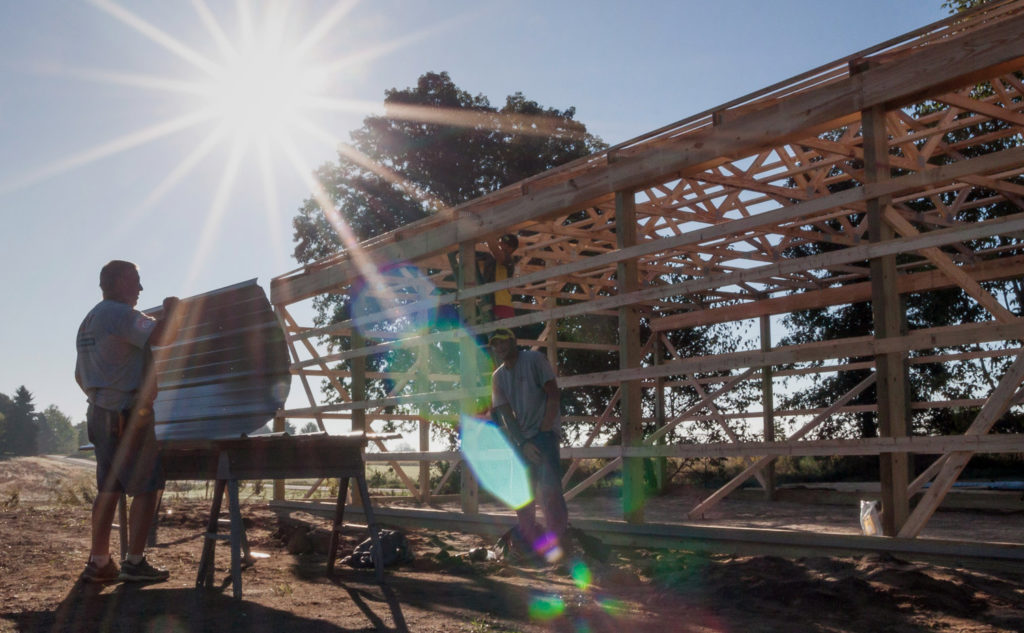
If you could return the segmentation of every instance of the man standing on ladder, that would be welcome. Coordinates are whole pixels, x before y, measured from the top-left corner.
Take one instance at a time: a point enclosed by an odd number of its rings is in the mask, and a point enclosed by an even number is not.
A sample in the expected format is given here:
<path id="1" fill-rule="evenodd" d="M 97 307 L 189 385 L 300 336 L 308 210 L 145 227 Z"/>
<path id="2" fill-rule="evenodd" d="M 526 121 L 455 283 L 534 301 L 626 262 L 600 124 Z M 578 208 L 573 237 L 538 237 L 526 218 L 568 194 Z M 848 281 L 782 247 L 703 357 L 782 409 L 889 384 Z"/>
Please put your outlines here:
<path id="1" fill-rule="evenodd" d="M 77 359 L 75 377 L 88 399 L 87 427 L 89 439 L 95 448 L 98 492 L 93 505 L 91 555 L 80 579 L 88 582 L 133 581 L 164 581 L 169 573 L 150 564 L 143 554 L 164 482 L 154 430 L 153 402 L 156 396 L 156 379 L 148 362 L 150 346 L 168 345 L 175 339 L 179 319 L 177 297 L 169 297 L 163 300 L 163 319 L 157 320 L 135 309 L 142 288 L 137 267 L 129 262 L 114 259 L 102 268 L 99 279 L 104 299 L 90 311 L 79 328 L 76 341 Z M 123 492 L 133 497 L 129 515 L 127 556 L 120 569 L 110 556 L 109 545 L 111 528 L 118 501 Z"/>

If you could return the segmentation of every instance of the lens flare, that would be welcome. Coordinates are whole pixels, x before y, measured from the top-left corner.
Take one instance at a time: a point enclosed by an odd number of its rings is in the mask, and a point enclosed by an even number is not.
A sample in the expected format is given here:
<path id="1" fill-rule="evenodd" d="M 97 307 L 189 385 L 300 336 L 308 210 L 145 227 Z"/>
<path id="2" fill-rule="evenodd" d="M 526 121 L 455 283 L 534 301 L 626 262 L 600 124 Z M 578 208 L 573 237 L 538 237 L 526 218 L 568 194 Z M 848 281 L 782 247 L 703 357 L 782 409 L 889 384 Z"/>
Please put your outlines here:
<path id="1" fill-rule="evenodd" d="M 620 615 L 626 612 L 627 608 L 625 603 L 621 600 L 610 598 L 599 600 L 597 602 L 603 611 L 609 615 L 614 616 Z"/>
<path id="2" fill-rule="evenodd" d="M 573 581 L 580 590 L 585 590 L 589 589 L 593 581 L 593 576 L 589 567 L 581 561 L 577 561 L 573 562 L 570 568 L 570 573 Z"/>
<path id="3" fill-rule="evenodd" d="M 563 555 L 563 551 L 560 545 L 557 535 L 552 532 L 546 532 L 539 537 L 532 545 L 534 550 L 542 556 L 549 563 L 555 563 L 562 559 Z"/>
<path id="4" fill-rule="evenodd" d="M 460 449 L 481 487 L 510 507 L 518 509 L 532 502 L 532 494 L 526 466 L 503 433 L 494 422 L 463 415 L 460 419 Z"/>
<path id="5" fill-rule="evenodd" d="M 560 596 L 554 595 L 538 595 L 531 599 L 529 606 L 529 616 L 531 620 L 548 621 L 555 619 L 563 615 L 567 609 L 564 601 Z"/>
<path id="6" fill-rule="evenodd" d="M 353 288 L 353 299 L 351 313 L 356 328 L 367 338 L 409 338 L 429 332 L 438 312 L 439 296 L 433 283 L 416 268 L 409 266 L 395 266 L 385 270 L 381 270 L 360 288 Z"/>

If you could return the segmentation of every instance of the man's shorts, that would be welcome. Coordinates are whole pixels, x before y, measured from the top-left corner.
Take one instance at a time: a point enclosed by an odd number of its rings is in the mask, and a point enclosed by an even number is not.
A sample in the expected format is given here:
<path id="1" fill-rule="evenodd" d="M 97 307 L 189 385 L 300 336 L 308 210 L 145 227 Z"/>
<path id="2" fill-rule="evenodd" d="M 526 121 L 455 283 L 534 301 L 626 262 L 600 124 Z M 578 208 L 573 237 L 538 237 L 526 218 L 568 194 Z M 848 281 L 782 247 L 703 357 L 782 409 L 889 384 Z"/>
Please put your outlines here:
<path id="1" fill-rule="evenodd" d="M 152 417 L 140 416 L 127 411 L 123 413 L 109 410 L 90 404 L 87 415 L 87 427 L 89 440 L 94 446 L 97 465 L 97 487 L 100 492 L 125 493 L 132 496 L 163 489 L 164 480 Z M 126 416 L 126 421 L 122 424 L 122 415 Z"/>

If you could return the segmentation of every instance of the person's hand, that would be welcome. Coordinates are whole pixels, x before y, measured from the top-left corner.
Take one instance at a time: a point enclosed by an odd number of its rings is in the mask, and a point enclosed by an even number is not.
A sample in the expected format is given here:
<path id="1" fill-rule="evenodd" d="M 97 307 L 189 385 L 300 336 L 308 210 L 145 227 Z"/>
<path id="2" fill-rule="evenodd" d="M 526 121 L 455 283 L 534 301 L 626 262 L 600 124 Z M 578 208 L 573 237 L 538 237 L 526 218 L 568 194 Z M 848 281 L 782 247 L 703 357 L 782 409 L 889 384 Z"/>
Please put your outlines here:
<path id="1" fill-rule="evenodd" d="M 180 299 L 177 297 L 172 296 L 166 297 L 163 301 L 163 311 L 165 315 L 169 315 L 172 311 L 176 309 L 180 302 Z"/>
<path id="2" fill-rule="evenodd" d="M 522 453 L 524 458 L 529 462 L 535 464 L 539 464 L 541 456 L 540 450 L 532 442 L 528 441 L 522 445 Z"/>

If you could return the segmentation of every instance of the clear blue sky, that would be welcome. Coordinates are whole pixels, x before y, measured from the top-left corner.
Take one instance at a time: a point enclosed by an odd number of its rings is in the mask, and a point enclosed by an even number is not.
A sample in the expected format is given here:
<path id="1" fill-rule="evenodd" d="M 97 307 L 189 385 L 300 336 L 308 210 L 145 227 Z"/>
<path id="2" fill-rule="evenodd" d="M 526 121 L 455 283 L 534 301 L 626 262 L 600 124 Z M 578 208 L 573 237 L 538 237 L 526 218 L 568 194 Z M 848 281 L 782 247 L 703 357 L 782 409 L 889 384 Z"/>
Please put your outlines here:
<path id="1" fill-rule="evenodd" d="M 499 105 L 516 90 L 548 107 L 577 107 L 577 118 L 607 142 L 615 144 L 945 17 L 940 0 L 862 0 L 848 3 L 817 0 L 679 0 L 672 2 L 434 0 L 430 2 L 379 0 L 357 2 L 136 1 L 117 4 L 105 1 L 7 0 L 0 3 L 0 281 L 4 293 L 0 332 L 0 392 L 11 394 L 22 384 L 35 394 L 38 411 L 54 403 L 77 422 L 85 417 L 85 401 L 73 378 L 75 332 L 82 317 L 99 299 L 98 270 L 109 259 L 129 259 L 139 264 L 144 288 L 139 307 L 157 306 L 165 295 L 187 296 L 256 277 L 268 289 L 270 278 L 293 269 L 291 218 L 310 191 L 301 174 L 334 157 L 334 146 L 378 109 L 386 88 L 411 86 L 425 71 L 448 71 L 456 84 Z M 246 37 L 245 32 L 259 33 L 270 5 L 284 8 L 279 50 L 292 51 L 305 39 L 299 65 L 283 68 L 280 82 L 303 80 L 303 89 L 333 105 L 317 111 L 276 101 L 277 95 L 241 99 L 223 88 L 243 79 L 245 70 L 228 63 L 226 50 L 250 51 L 245 42 L 267 45 L 265 36 Z M 281 112 L 293 112 L 281 135 L 295 148 L 287 152 L 278 139 L 267 140 L 269 160 L 262 165 L 257 143 L 267 138 L 266 124 L 244 125 L 249 115 L 259 122 L 283 119 Z M 273 102 L 273 108 L 250 112 L 252 102 Z M 250 145 L 239 151 L 235 138 L 247 138 Z M 271 53 L 262 68 L 281 61 Z M 212 136 L 227 124 L 227 134 Z"/>

